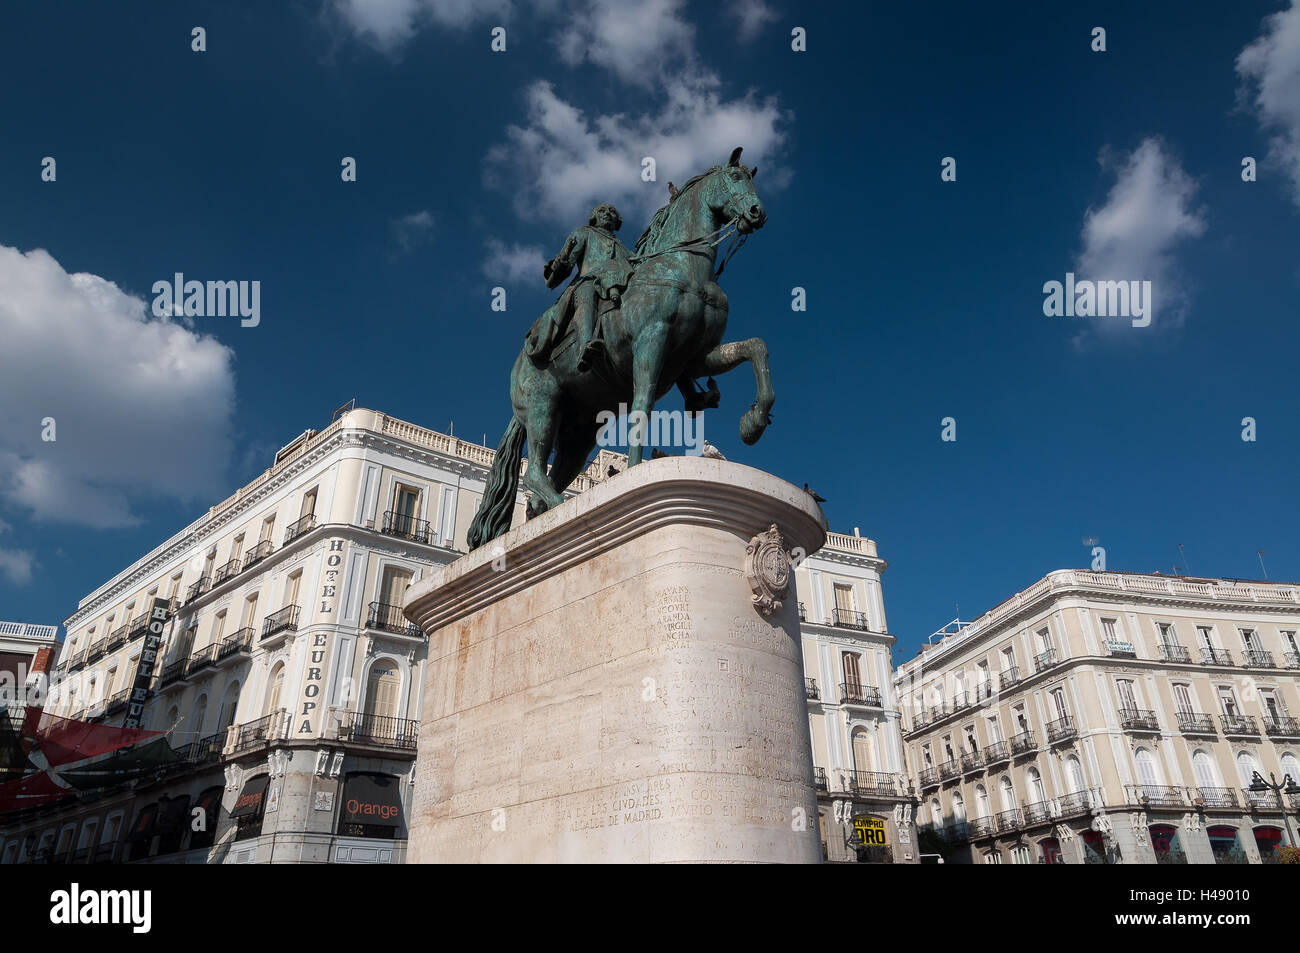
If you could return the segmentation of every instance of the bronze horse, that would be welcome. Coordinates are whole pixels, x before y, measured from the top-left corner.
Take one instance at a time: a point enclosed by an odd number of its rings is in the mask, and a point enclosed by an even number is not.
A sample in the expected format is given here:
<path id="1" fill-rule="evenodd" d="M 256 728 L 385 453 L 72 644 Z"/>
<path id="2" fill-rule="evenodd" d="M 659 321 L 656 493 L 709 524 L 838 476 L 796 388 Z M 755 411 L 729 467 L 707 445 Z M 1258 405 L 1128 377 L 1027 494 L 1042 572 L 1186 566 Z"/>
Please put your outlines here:
<path id="1" fill-rule="evenodd" d="M 743 442 L 755 444 L 769 424 L 774 398 L 765 343 L 759 338 L 722 343 L 728 316 L 728 299 L 716 281 L 717 246 L 730 232 L 734 247 L 766 223 L 766 213 L 753 185 L 756 172 L 740 164 L 738 147 L 727 162 L 689 180 L 656 215 L 637 243 L 632 259 L 635 269 L 618 308 L 606 311 L 600 318 L 607 360 L 586 371 L 578 371 L 578 348 L 560 343 L 548 364 L 539 367 L 521 350 L 511 373 L 512 418 L 500 442 L 481 505 L 469 529 L 471 550 L 505 533 L 510 527 L 520 462 L 527 439 L 529 460 L 522 482 L 530 493 L 529 518 L 560 504 L 563 492 L 585 467 L 598 439 L 600 412 L 639 414 L 646 421 L 656 401 L 676 384 L 688 398 L 687 410 L 698 411 L 709 402 L 690 402 L 694 378 L 724 373 L 747 361 L 754 366 L 757 398 L 739 422 Z M 645 434 L 633 427 L 629 439 L 629 467 L 641 463 Z"/>

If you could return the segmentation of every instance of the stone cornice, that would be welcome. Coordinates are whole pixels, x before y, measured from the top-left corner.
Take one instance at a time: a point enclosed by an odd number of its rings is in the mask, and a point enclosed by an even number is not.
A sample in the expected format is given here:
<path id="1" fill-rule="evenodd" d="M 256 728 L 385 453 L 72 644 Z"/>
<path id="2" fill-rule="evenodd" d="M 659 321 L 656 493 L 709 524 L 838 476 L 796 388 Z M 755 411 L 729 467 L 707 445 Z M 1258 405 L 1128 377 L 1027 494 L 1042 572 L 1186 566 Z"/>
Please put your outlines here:
<path id="1" fill-rule="evenodd" d="M 762 471 L 731 462 L 698 457 L 669 457 L 648 461 L 624 471 L 461 558 L 408 589 L 406 616 L 429 633 L 660 527 L 685 524 L 721 528 L 747 537 L 766 529 L 774 512 L 787 549 L 801 547 L 810 554 L 819 550 L 826 537 L 825 515 L 806 492 Z M 499 571 L 492 565 L 504 555 L 508 571 Z M 744 543 L 738 549 L 738 567 L 744 558 Z"/>

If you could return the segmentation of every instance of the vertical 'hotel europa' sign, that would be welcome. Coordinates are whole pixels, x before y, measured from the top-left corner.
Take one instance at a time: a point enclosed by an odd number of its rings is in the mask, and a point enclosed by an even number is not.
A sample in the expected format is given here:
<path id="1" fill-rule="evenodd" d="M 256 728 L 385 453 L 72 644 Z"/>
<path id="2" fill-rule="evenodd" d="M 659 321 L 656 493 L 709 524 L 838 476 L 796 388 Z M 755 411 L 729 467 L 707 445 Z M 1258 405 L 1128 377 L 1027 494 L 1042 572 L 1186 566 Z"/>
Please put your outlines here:
<path id="1" fill-rule="evenodd" d="M 170 601 L 155 597 L 150 611 L 142 649 L 133 684 L 123 725 L 124 729 L 135 729 L 141 726 L 144 708 L 151 695 L 150 686 L 157 668 L 159 649 L 162 643 L 165 626 L 171 617 Z"/>
<path id="2" fill-rule="evenodd" d="M 294 714 L 298 723 L 294 733 L 299 736 L 310 736 L 316 732 L 314 723 L 320 706 L 318 699 L 324 684 L 324 673 L 329 646 L 329 637 L 326 631 L 311 632 L 308 649 L 309 653 L 299 710 Z M 319 613 L 323 621 L 334 612 L 339 584 L 340 567 L 343 561 L 344 540 L 335 538 L 329 540 L 321 589 Z"/>

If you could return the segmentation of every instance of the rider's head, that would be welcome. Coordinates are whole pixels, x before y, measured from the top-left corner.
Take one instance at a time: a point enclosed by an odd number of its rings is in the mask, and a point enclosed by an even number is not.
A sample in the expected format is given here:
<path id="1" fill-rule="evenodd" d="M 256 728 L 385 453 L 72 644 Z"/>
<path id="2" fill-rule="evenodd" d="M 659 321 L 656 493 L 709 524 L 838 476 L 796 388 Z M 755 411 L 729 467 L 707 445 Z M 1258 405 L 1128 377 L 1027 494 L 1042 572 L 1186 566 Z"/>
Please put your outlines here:
<path id="1" fill-rule="evenodd" d="M 610 204 L 601 204 L 593 209 L 589 218 L 589 225 L 605 228 L 612 232 L 621 229 L 622 220 L 616 208 Z"/>

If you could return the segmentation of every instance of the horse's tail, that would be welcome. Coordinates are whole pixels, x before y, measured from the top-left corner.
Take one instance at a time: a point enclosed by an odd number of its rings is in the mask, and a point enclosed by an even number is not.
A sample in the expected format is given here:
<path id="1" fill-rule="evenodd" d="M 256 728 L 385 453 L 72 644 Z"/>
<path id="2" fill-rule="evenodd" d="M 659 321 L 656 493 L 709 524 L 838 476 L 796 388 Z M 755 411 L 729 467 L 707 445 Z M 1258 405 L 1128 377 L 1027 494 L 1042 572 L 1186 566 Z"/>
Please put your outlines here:
<path id="1" fill-rule="evenodd" d="M 517 417 L 512 417 L 498 446 L 494 462 L 487 481 L 482 502 L 471 524 L 468 535 L 468 547 L 473 550 L 503 534 L 509 529 L 514 507 L 519 469 L 527 433 Z"/>

